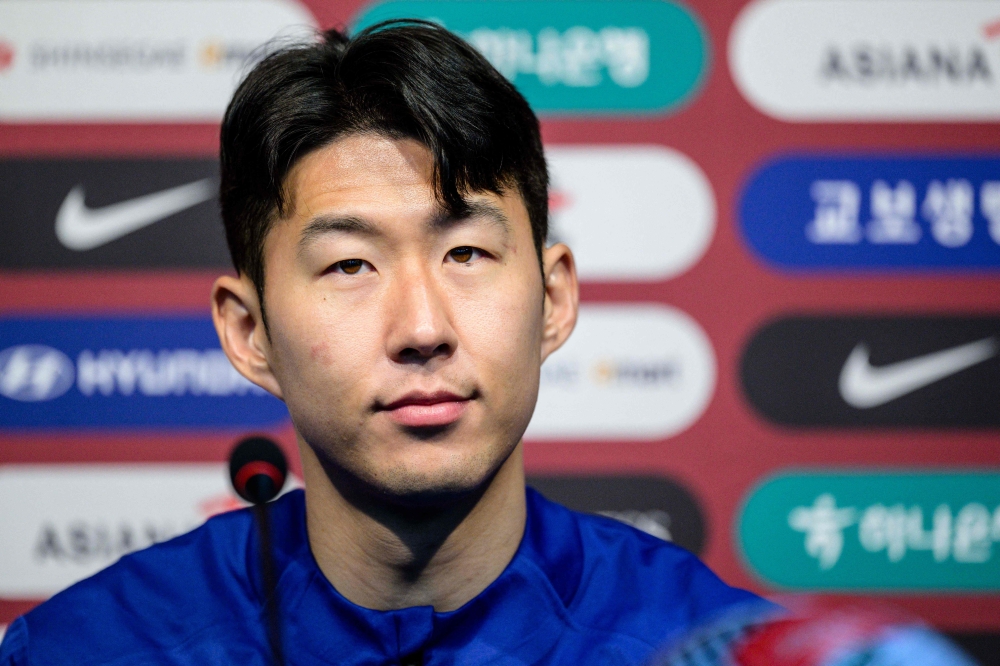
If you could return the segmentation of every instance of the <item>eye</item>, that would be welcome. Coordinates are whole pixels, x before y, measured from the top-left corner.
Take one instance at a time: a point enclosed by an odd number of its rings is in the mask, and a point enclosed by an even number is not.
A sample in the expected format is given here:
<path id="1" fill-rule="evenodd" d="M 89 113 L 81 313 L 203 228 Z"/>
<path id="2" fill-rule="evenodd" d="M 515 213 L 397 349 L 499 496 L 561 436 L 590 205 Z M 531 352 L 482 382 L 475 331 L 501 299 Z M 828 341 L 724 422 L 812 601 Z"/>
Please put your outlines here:
<path id="1" fill-rule="evenodd" d="M 458 263 L 467 264 L 474 260 L 483 256 L 483 251 L 473 247 L 467 246 L 460 246 L 449 251 L 448 256 L 449 258 Z"/>
<path id="2" fill-rule="evenodd" d="M 361 259 L 348 259 L 337 262 L 331 266 L 330 271 L 342 273 L 349 275 L 354 275 L 370 271 L 372 268 L 369 263 Z"/>

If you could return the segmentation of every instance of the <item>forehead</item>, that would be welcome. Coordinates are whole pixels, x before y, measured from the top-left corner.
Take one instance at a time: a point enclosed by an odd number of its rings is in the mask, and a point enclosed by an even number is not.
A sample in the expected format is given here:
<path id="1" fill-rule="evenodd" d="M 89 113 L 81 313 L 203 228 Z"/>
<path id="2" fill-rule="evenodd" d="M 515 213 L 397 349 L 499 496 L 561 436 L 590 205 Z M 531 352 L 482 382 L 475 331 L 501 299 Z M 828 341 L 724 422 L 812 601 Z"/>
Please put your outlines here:
<path id="1" fill-rule="evenodd" d="M 343 137 L 304 156 L 290 171 L 284 185 L 288 209 L 283 219 L 272 227 L 265 242 L 265 253 L 270 254 L 275 245 L 295 244 L 301 250 L 327 233 L 351 231 L 373 238 L 425 239 L 466 224 L 492 222 L 503 232 L 505 244 L 534 246 L 530 219 L 518 188 L 511 188 L 499 195 L 491 192 L 477 192 L 467 195 L 469 218 L 454 218 L 444 210 L 436 194 L 434 183 L 434 162 L 431 152 L 420 142 L 410 139 L 394 139 L 372 133 Z"/>
<path id="2" fill-rule="evenodd" d="M 411 196 L 421 190 L 428 190 L 424 195 L 434 197 L 431 189 L 434 165 L 430 151 L 417 141 L 410 139 L 392 139 L 378 135 L 362 134 L 343 137 L 306 155 L 292 168 L 286 180 L 286 192 L 289 197 L 292 211 L 298 212 L 301 207 L 309 207 L 315 198 L 344 198 L 367 190 L 408 191 Z"/>

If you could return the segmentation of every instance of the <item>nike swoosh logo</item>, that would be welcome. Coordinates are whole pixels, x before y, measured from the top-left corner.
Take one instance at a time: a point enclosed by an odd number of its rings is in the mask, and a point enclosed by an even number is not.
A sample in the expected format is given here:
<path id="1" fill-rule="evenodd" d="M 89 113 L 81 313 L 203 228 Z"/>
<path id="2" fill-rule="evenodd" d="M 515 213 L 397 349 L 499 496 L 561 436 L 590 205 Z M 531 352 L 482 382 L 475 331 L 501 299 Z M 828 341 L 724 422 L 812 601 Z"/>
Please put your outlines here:
<path id="1" fill-rule="evenodd" d="M 996 338 L 991 337 L 940 351 L 879 367 L 871 366 L 868 346 L 863 342 L 856 345 L 845 362 L 839 377 L 839 392 L 845 402 L 858 409 L 866 409 L 880 406 L 996 356 L 1000 350 Z"/>
<path id="2" fill-rule="evenodd" d="M 213 179 L 207 178 L 99 208 L 91 209 L 86 206 L 84 186 L 78 184 L 69 192 L 60 207 L 56 216 L 55 231 L 58 240 L 68 249 L 82 251 L 94 249 L 181 211 L 212 198 L 215 192 Z"/>

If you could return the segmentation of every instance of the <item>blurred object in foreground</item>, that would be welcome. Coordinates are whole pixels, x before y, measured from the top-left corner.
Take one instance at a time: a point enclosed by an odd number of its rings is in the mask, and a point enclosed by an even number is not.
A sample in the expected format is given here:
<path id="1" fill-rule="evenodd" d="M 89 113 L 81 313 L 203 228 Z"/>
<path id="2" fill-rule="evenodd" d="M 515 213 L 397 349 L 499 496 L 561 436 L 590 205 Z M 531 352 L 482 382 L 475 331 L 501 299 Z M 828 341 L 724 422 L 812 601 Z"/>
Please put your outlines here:
<path id="1" fill-rule="evenodd" d="M 977 666 L 975 662 L 953 644 L 917 619 L 892 608 L 863 608 L 856 606 L 835 606 L 810 600 L 793 599 L 784 601 L 786 609 L 764 604 L 746 605 L 718 617 L 713 621 L 677 638 L 651 662 L 651 666 Z"/>

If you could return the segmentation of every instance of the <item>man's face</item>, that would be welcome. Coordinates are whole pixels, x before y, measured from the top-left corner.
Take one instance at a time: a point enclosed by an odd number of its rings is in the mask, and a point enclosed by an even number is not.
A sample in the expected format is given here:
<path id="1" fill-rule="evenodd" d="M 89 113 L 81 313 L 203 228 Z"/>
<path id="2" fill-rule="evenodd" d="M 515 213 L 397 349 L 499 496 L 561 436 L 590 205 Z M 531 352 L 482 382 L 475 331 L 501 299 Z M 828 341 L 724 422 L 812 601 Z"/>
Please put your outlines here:
<path id="1" fill-rule="evenodd" d="M 507 459 L 528 424 L 536 401 L 540 364 L 552 345 L 545 345 L 545 291 L 527 212 L 515 189 L 502 196 L 483 192 L 468 196 L 473 215 L 456 220 L 443 213 L 433 191 L 433 160 L 428 150 L 416 141 L 362 135 L 343 138 L 302 158 L 285 180 L 291 212 L 275 224 L 265 241 L 265 299 L 269 334 L 264 354 L 299 434 L 324 463 L 383 493 L 397 497 L 469 490 L 480 485 Z"/>

